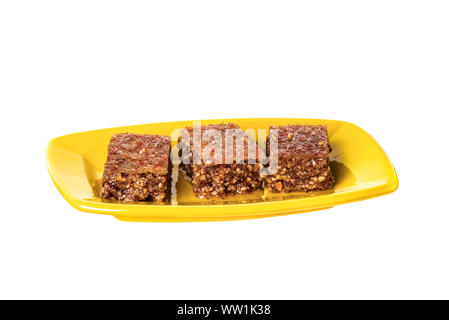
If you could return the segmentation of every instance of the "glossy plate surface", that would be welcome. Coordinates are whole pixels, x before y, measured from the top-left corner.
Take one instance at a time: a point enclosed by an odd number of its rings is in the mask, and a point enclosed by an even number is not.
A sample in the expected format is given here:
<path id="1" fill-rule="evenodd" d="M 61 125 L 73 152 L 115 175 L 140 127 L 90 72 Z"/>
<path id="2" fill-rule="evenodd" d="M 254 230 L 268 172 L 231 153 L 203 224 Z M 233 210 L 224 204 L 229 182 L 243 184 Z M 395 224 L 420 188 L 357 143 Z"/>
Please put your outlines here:
<path id="1" fill-rule="evenodd" d="M 181 172 L 172 193 L 172 202 L 161 205 L 145 202 L 127 203 L 116 201 L 104 201 L 100 197 L 102 173 L 107 154 L 107 148 L 111 135 L 124 132 L 170 135 L 174 130 L 193 125 L 192 121 L 169 122 L 121 127 L 84 132 L 58 137 L 50 141 L 47 150 L 47 162 L 48 170 L 56 186 L 65 199 L 75 208 L 87 212 L 114 215 L 118 220 L 133 221 L 165 222 L 210 221 L 235 220 L 267 217 L 325 209 L 340 204 L 366 199 L 395 191 L 399 185 L 396 173 L 386 154 L 375 140 L 365 131 L 350 123 L 336 120 L 263 118 L 261 119 L 227 119 L 201 120 L 202 124 L 225 122 L 237 123 L 243 129 L 268 129 L 270 125 L 303 124 L 327 125 L 330 144 L 333 150 L 331 154 L 331 165 L 336 181 L 334 189 L 328 192 L 312 193 L 268 194 L 261 191 L 252 194 L 235 196 L 225 200 L 215 201 L 199 199 L 193 196 L 191 185 L 186 181 Z"/>

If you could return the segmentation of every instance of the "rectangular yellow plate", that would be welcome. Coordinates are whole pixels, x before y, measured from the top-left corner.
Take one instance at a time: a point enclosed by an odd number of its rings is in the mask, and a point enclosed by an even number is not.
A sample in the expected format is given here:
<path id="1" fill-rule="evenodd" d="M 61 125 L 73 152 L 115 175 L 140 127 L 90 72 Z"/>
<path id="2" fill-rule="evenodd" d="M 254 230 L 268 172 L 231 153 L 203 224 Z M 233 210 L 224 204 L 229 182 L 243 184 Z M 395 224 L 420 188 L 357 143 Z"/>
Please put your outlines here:
<path id="1" fill-rule="evenodd" d="M 107 155 L 107 148 L 111 135 L 126 132 L 170 135 L 173 130 L 192 125 L 192 121 L 169 122 L 121 127 L 84 132 L 59 137 L 50 141 L 47 150 L 47 164 L 49 172 L 56 186 L 65 199 L 75 208 L 87 212 L 107 214 L 115 216 L 118 220 L 133 221 L 163 222 L 216 221 L 247 219 L 267 217 L 325 209 L 340 204 L 366 199 L 395 191 L 398 186 L 398 179 L 394 168 L 385 153 L 376 141 L 364 130 L 348 122 L 330 120 L 308 119 L 260 118 L 262 119 L 228 119 L 202 120 L 202 124 L 225 122 L 237 123 L 242 129 L 268 129 L 270 125 L 303 124 L 327 125 L 330 144 L 333 150 L 331 154 L 331 165 L 336 181 L 334 189 L 328 192 L 315 193 L 265 194 L 261 192 L 245 195 L 241 195 L 218 201 L 202 200 L 193 196 L 191 185 L 183 177 L 180 172 L 172 203 L 160 205 L 149 202 L 131 203 L 103 200 L 99 197 L 103 168 Z"/>

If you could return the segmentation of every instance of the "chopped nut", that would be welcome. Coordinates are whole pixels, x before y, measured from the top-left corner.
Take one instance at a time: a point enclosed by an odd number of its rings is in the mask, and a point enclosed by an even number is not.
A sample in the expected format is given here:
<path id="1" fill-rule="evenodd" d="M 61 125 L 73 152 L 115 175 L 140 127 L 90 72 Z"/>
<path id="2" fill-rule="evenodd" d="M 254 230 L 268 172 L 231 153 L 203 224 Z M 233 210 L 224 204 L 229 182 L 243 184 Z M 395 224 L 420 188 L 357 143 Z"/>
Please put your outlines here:
<path id="1" fill-rule="evenodd" d="M 279 191 L 281 191 L 283 189 L 283 185 L 282 182 L 277 182 L 275 185 L 276 189 Z"/>

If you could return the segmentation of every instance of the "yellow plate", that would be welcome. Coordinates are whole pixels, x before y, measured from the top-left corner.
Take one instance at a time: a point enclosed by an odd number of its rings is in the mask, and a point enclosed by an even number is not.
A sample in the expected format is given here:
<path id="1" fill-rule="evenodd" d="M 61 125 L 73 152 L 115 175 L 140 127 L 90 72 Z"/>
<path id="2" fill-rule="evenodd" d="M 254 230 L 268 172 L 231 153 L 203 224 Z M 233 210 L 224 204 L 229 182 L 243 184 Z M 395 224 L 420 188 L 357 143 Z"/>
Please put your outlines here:
<path id="1" fill-rule="evenodd" d="M 327 125 L 330 143 L 332 147 L 331 164 L 336 183 L 333 191 L 309 194 L 297 193 L 272 195 L 261 192 L 233 197 L 219 201 L 201 200 L 193 196 L 191 185 L 183 177 L 180 172 L 172 203 L 161 205 L 148 202 L 125 203 L 117 201 L 105 201 L 99 197 L 103 167 L 106 160 L 108 143 L 111 135 L 124 132 L 161 134 L 168 135 L 174 130 L 192 125 L 192 121 L 147 124 L 90 131 L 58 137 L 50 141 L 47 150 L 47 162 L 48 170 L 56 186 L 65 199 L 75 208 L 87 212 L 114 215 L 118 220 L 131 221 L 164 222 L 213 221 L 235 220 L 268 217 L 324 209 L 340 204 L 366 199 L 395 191 L 398 186 L 398 179 L 395 171 L 386 154 L 375 140 L 364 130 L 350 123 L 341 121 L 312 119 L 231 119 L 203 120 L 202 124 L 225 122 L 232 122 L 240 125 L 242 129 L 268 129 L 270 125 L 301 124 L 316 124 Z"/>

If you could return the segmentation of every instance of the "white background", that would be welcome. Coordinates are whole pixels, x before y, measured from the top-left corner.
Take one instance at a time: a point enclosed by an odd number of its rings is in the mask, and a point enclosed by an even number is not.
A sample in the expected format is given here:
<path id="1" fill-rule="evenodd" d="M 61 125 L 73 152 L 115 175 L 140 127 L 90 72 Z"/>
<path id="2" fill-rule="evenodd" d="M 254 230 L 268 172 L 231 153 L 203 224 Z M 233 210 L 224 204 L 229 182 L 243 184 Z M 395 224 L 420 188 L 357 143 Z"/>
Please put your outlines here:
<path id="1" fill-rule="evenodd" d="M 449 298 L 449 246 L 447 113 L 449 105 L 449 6 L 447 1 L 166 1 L 2 1 L 0 5 L 0 91 L 1 123 L 0 298 L 253 298 Z M 233 222 L 166 224 L 120 222 L 112 217 L 78 212 L 60 196 L 47 173 L 44 154 L 47 142 L 53 137 L 86 130 L 153 122 L 230 117 L 300 117 L 338 119 L 353 122 L 370 132 L 386 150 L 397 169 L 400 182 L 399 191 L 383 197 L 337 207 L 325 211 L 265 219 Z"/>

